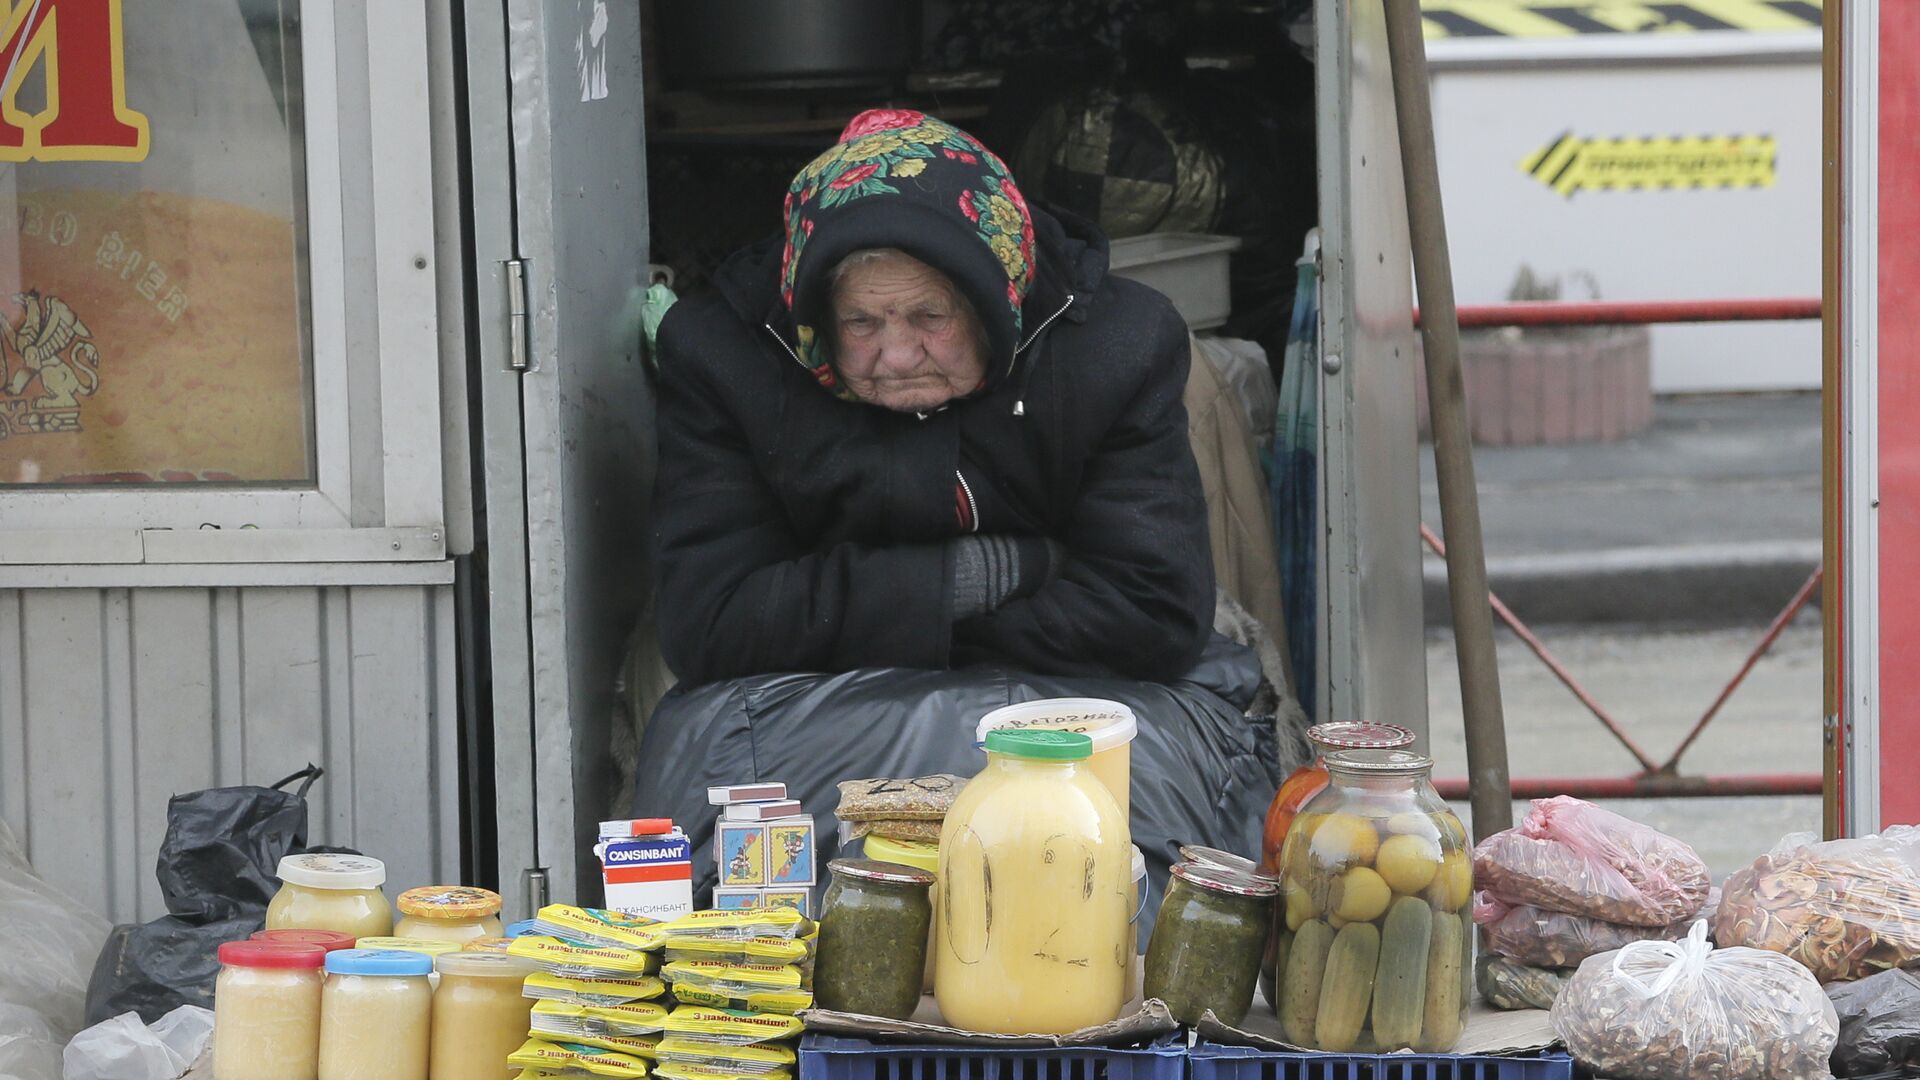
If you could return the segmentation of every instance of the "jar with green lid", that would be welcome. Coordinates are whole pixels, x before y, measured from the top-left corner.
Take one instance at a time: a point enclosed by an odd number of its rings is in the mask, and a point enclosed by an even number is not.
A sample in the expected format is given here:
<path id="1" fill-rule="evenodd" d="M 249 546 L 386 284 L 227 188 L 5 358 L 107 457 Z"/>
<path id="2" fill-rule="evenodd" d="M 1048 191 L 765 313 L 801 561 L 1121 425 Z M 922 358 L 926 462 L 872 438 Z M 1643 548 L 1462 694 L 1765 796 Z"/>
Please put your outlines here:
<path id="1" fill-rule="evenodd" d="M 829 863 L 831 879 L 823 901 L 814 976 L 815 1001 L 823 1009 L 901 1020 L 910 1018 L 920 1003 L 932 915 L 929 893 L 935 875 L 907 866 L 864 859 L 841 859 Z"/>
<path id="2" fill-rule="evenodd" d="M 1209 1010 L 1225 1024 L 1239 1025 L 1250 1008 L 1267 942 L 1277 884 L 1251 874 L 1191 861 L 1173 866 L 1168 890 L 1155 923 L 1145 963 L 1144 995 L 1165 1001 L 1176 1020 L 1193 1025 Z"/>

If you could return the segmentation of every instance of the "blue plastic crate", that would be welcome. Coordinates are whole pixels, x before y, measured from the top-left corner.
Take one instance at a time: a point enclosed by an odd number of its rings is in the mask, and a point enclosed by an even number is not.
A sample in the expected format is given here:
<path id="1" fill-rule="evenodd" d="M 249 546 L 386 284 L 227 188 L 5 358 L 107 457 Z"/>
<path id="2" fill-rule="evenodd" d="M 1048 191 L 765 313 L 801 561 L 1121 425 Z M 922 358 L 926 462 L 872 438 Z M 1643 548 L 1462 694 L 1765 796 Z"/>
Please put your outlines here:
<path id="1" fill-rule="evenodd" d="M 1269 1051 L 1201 1042 L 1190 1051 L 1191 1080 L 1573 1080 L 1573 1062 L 1564 1052 L 1522 1057 L 1398 1054 L 1333 1054 Z"/>
<path id="2" fill-rule="evenodd" d="M 1127 1048 L 1098 1047 L 1005 1049 L 948 1045 L 880 1043 L 858 1038 L 808 1034 L 800 1045 L 800 1080 L 1185 1080 L 1187 1050 L 1183 1036 L 1170 1036 L 1146 1046 Z"/>

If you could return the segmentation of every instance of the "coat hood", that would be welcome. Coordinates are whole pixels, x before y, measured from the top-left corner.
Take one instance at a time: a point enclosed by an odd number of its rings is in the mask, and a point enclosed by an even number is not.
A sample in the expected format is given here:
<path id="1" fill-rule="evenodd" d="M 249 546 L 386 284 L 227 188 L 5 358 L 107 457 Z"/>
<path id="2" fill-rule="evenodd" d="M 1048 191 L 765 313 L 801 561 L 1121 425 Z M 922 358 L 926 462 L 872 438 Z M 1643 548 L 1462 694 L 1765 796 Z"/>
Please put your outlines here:
<path id="1" fill-rule="evenodd" d="M 1002 161 L 964 131 L 924 114 L 905 110 L 871 110 L 855 118 L 836 144 L 795 175 L 786 199 L 784 236 L 738 253 L 716 273 L 716 283 L 741 318 L 774 326 L 796 359 L 829 391 L 848 397 L 834 371 L 828 336 L 831 272 L 849 253 L 870 248 L 896 248 L 942 272 L 963 291 L 983 325 L 989 353 L 989 388 L 1010 376 L 1024 343 L 1069 305 L 1072 295 L 1092 292 L 1106 271 L 1107 244 L 1097 227 L 1029 206 Z"/>

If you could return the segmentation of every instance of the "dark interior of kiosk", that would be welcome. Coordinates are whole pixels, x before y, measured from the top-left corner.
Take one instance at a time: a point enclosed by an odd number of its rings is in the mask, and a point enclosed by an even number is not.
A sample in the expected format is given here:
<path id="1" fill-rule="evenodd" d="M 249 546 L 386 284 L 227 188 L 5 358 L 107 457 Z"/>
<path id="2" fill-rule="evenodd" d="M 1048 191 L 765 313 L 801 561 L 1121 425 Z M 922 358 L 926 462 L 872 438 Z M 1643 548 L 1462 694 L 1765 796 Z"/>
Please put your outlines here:
<path id="1" fill-rule="evenodd" d="M 926 110 L 971 131 L 1007 161 L 1027 197 L 1095 220 L 1115 239 L 1154 233 L 1213 234 L 1239 238 L 1231 265 L 1232 316 L 1215 332 L 1263 345 L 1277 382 L 1303 239 L 1316 220 L 1310 0 L 708 0 L 698 3 L 643 0 L 652 263 L 669 268 L 681 296 L 700 291 L 729 252 L 777 232 L 788 181 L 862 109 L 881 106 Z"/>

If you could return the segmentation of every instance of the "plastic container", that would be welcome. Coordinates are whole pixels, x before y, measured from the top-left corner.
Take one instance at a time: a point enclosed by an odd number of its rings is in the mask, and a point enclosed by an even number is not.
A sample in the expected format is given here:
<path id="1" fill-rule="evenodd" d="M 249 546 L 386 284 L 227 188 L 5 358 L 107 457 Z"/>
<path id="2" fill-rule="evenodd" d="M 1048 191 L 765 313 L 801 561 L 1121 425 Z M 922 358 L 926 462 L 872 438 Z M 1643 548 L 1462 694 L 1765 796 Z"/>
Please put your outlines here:
<path id="1" fill-rule="evenodd" d="M 1200 1041 L 1187 1054 L 1191 1080 L 1431 1080 L 1574 1080 L 1573 1060 L 1562 1051 L 1510 1056 L 1396 1054 L 1331 1054 L 1265 1050 Z"/>
<path id="2" fill-rule="evenodd" d="M 334 931 L 314 930 L 261 930 L 252 934 L 249 940 L 282 944 L 318 945 L 326 952 L 355 948 L 355 939 L 349 935 Z"/>
<path id="3" fill-rule="evenodd" d="M 1195 1025 L 1210 1011 L 1223 1023 L 1238 1026 L 1245 1018 L 1256 989 L 1271 926 L 1276 884 L 1251 875 L 1192 862 L 1173 866 L 1168 892 L 1158 914 L 1145 963 L 1145 995 L 1165 1001 L 1177 1021 Z"/>
<path id="4" fill-rule="evenodd" d="M 860 1038 L 807 1034 L 800 1045 L 800 1075 L 808 1080 L 953 1080 L 979 1078 L 1034 1080 L 1185 1080 L 1186 1042 L 1185 1036 L 1164 1036 L 1143 1047 L 1078 1046 L 1069 1048 L 879 1043 Z"/>
<path id="5" fill-rule="evenodd" d="M 1292 824 L 1282 854 L 1285 934 L 1276 945 L 1280 1018 L 1288 1043 L 1330 1052 L 1414 1050 L 1441 1054 L 1451 1049 L 1464 1026 L 1473 975 L 1473 932 L 1466 911 L 1472 891 L 1472 869 L 1464 829 L 1430 784 L 1431 759 L 1402 750 L 1356 750 L 1328 755 L 1329 786 L 1304 807 Z"/>
<path id="6" fill-rule="evenodd" d="M 834 861 L 828 865 L 832 878 L 823 899 L 820 922 L 820 941 L 815 963 L 814 990 L 818 1007 L 843 1012 L 902 1020 L 910 1018 L 919 1006 L 926 964 L 926 940 L 933 923 L 929 892 L 936 875 L 901 864 L 862 859 Z"/>
<path id="7" fill-rule="evenodd" d="M 938 897 L 938 844 L 909 841 L 900 841 L 869 835 L 862 842 L 862 852 L 866 858 L 912 867 L 935 877 L 930 893 L 930 900 L 937 911 Z M 926 962 L 923 979 L 922 993 L 927 994 L 933 993 L 936 962 L 934 943 L 934 928 L 929 924 Z"/>
<path id="8" fill-rule="evenodd" d="M 358 939 L 392 934 L 393 911 L 381 889 L 387 874 L 382 861 L 364 856 L 324 853 L 287 855 L 279 862 L 277 874 L 283 884 L 269 904 L 263 928 L 332 930 Z"/>
<path id="9" fill-rule="evenodd" d="M 318 1080 L 428 1080 L 430 1034 L 433 994 L 428 981 L 434 961 L 418 953 L 355 949 L 327 954 L 327 980 L 322 994 Z"/>
<path id="10" fill-rule="evenodd" d="M 463 886 L 430 886 L 407 890 L 395 900 L 401 917 L 393 928 L 393 937 L 445 940 L 461 945 L 482 938 L 505 936 L 499 914 L 502 907 L 502 897 L 489 890 Z"/>
<path id="11" fill-rule="evenodd" d="M 1167 296 L 1192 331 L 1214 328 L 1224 324 L 1231 313 L 1229 256 L 1242 245 L 1236 237 L 1168 232 L 1147 234 L 1111 241 L 1109 269 L 1114 275 L 1147 284 Z"/>
<path id="12" fill-rule="evenodd" d="M 250 941 L 223 943 L 216 953 L 222 969 L 216 979 L 213 1078 L 217 1080 L 312 1080 L 316 1079 L 322 1003 L 322 968 L 328 954 L 320 945 Z"/>
<path id="13" fill-rule="evenodd" d="M 1123 819 L 1130 820 L 1130 747 L 1138 732 L 1137 720 L 1130 707 L 1118 702 L 1088 698 L 1051 698 L 1004 707 L 987 714 L 976 726 L 976 746 L 983 746 L 989 731 L 1004 729 L 1072 731 L 1088 735 L 1092 740 L 1093 751 L 1087 767 L 1107 788 L 1121 808 Z"/>
<path id="14" fill-rule="evenodd" d="M 1142 975 L 1139 952 L 1139 921 L 1144 911 L 1149 888 L 1147 880 L 1147 868 L 1144 854 L 1137 845 L 1130 848 L 1130 858 L 1131 904 L 1129 922 L 1130 934 L 1128 939 L 1130 953 L 1125 983 L 1124 997 L 1128 1003 L 1142 996 Z"/>
<path id="15" fill-rule="evenodd" d="M 505 1060 L 527 1040 L 534 1001 L 522 995 L 523 980 L 537 969 L 532 963 L 502 954 L 461 952 L 444 954 L 434 962 L 440 978 L 433 995 L 430 1052 L 430 1080 L 503 1080 L 518 1073 Z"/>
<path id="16" fill-rule="evenodd" d="M 1126 819 L 1105 786 L 1085 767 L 1093 742 L 1086 734 L 1047 730 L 995 730 L 986 734 L 987 767 L 962 790 L 946 820 L 940 850 L 940 909 L 937 913 L 935 994 L 945 1018 L 954 1026 L 990 1034 L 1061 1034 L 1113 1020 L 1124 1003 L 1126 975 L 1133 949 L 1127 935 L 1131 909 L 1130 844 Z"/>

